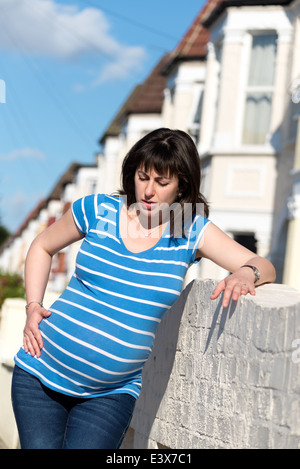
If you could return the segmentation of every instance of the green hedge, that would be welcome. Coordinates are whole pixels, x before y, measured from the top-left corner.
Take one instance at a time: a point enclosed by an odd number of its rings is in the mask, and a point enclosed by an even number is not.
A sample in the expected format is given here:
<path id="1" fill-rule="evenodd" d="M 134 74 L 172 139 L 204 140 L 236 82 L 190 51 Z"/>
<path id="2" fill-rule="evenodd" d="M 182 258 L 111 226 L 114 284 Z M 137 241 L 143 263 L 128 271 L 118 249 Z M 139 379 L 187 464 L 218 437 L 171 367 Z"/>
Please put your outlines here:
<path id="1" fill-rule="evenodd" d="M 6 298 L 25 298 L 25 291 L 24 284 L 23 280 L 21 276 L 17 274 L 12 274 L 0 272 L 0 309 L 2 305 Z"/>

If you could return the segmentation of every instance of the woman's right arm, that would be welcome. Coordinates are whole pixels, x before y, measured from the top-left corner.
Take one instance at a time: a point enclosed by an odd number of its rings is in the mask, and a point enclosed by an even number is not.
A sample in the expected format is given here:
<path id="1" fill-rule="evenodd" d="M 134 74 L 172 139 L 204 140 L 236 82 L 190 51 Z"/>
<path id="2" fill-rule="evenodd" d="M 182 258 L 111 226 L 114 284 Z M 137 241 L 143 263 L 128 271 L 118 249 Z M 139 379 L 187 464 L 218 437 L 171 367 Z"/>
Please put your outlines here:
<path id="1" fill-rule="evenodd" d="M 28 306 L 27 311 L 27 317 L 24 332 L 24 337 L 23 341 L 25 352 L 40 357 L 40 351 L 43 346 L 42 336 L 39 330 L 38 326 L 42 319 L 50 316 L 51 313 L 37 303 L 42 302 L 49 277 L 53 255 L 65 247 L 83 238 L 84 235 L 78 230 L 73 217 L 72 211 L 68 210 L 60 219 L 37 236 L 31 245 L 26 258 L 25 265 L 25 282 L 26 298 Z"/>

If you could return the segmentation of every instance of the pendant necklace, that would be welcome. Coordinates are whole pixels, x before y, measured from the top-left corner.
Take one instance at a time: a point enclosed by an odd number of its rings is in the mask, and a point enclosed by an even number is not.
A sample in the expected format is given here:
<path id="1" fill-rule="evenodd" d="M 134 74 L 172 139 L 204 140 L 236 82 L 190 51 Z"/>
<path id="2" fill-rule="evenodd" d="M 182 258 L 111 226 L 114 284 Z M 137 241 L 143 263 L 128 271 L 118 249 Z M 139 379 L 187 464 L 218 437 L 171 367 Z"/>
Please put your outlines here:
<path id="1" fill-rule="evenodd" d="M 136 224 L 138 230 L 139 228 L 145 238 L 149 238 L 155 231 L 159 230 L 161 226 L 160 224 L 154 228 L 146 231 L 143 227 L 138 217 L 138 216 L 133 218 Z"/>
<path id="2" fill-rule="evenodd" d="M 159 225 L 153 229 L 152 229 L 145 231 L 145 230 L 142 226 L 140 222 L 139 221 L 140 229 L 142 232 L 144 236 L 144 237 L 148 238 L 151 237 L 151 236 L 155 231 L 160 229 L 161 225 Z"/>

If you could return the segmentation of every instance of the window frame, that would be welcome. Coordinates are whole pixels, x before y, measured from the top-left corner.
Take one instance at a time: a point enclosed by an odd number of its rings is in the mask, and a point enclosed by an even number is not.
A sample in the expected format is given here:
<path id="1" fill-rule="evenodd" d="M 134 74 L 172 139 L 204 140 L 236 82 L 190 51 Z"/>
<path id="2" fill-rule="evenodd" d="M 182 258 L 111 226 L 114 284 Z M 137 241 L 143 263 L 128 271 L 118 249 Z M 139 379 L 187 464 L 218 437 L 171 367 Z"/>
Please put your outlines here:
<path id="1" fill-rule="evenodd" d="M 253 40 L 254 36 L 263 36 L 261 35 L 277 36 L 276 41 L 278 46 L 278 33 L 274 28 L 269 30 L 250 30 L 245 33 L 244 37 L 243 52 L 240 67 L 241 84 L 239 92 L 238 101 L 239 102 L 237 119 L 236 136 L 235 140 L 237 145 L 245 149 L 255 149 L 259 151 L 260 148 L 266 149 L 266 148 L 270 147 L 270 141 L 272 136 L 271 129 L 275 84 L 277 65 L 278 48 L 277 46 L 276 50 L 273 85 L 248 85 L 249 77 L 249 69 L 251 65 L 251 59 Z M 271 103 L 270 116 L 269 129 L 266 135 L 265 143 L 244 143 L 243 138 L 246 108 L 247 96 L 251 94 L 260 93 L 271 94 Z"/>

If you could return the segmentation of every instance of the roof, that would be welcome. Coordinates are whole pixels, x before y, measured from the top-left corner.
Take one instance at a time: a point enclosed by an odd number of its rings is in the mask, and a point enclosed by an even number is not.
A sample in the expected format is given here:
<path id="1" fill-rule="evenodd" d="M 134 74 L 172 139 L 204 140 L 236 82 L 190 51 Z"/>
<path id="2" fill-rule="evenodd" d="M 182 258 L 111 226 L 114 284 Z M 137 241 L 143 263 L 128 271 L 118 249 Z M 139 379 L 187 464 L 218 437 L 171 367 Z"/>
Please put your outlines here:
<path id="1" fill-rule="evenodd" d="M 162 70 L 169 60 L 169 53 L 160 60 L 151 72 L 145 82 L 135 87 L 125 102 L 121 107 L 100 140 L 102 144 L 106 137 L 111 136 L 118 136 L 120 133 L 123 125 L 130 114 L 137 113 L 160 113 L 162 108 L 163 100 L 163 92 L 166 86 L 166 77 L 162 74 Z"/>
<path id="2" fill-rule="evenodd" d="M 62 175 L 57 182 L 50 193 L 47 198 L 47 201 L 54 200 L 60 200 L 64 189 L 66 185 L 73 182 L 75 176 L 78 171 L 83 165 L 79 163 L 75 162 L 72 162 L 68 168 Z"/>
<path id="3" fill-rule="evenodd" d="M 142 85 L 137 85 L 131 93 L 125 102 L 121 107 L 101 138 L 99 143 L 103 143 L 106 137 L 111 136 L 117 136 L 120 134 L 125 118 L 128 113 L 128 109 L 132 108 L 131 107 L 131 103 L 137 99 L 140 93 L 140 89 Z"/>
<path id="4" fill-rule="evenodd" d="M 31 220 L 34 220 L 39 214 L 47 205 L 47 202 L 44 198 L 37 203 L 36 207 L 32 210 L 18 229 L 12 236 L 14 238 L 20 237 L 22 233 L 26 228 Z"/>
<path id="5" fill-rule="evenodd" d="M 4 252 L 6 248 L 8 248 L 11 244 L 13 240 L 21 236 L 22 233 L 26 228 L 32 219 L 33 220 L 37 217 L 41 210 L 47 206 L 47 202 L 45 199 L 41 200 L 40 200 L 36 206 L 29 214 L 18 229 L 17 230 L 17 231 L 11 234 L 0 247 L 0 253 Z"/>
<path id="6" fill-rule="evenodd" d="M 208 29 L 203 26 L 203 22 L 215 9 L 219 4 L 224 2 L 221 0 L 208 0 L 185 35 L 180 42 L 174 51 L 174 55 L 186 58 L 201 57 L 206 57 L 207 51 L 206 45 L 209 40 L 210 35 Z"/>
<path id="7" fill-rule="evenodd" d="M 203 25 L 204 20 L 207 19 L 223 0 L 208 0 L 201 11 L 199 13 L 190 27 L 170 56 L 170 60 L 165 68 L 164 72 L 167 73 L 172 65 L 178 61 L 187 60 L 205 60 L 207 53 L 207 46 L 210 36 L 209 30 Z"/>
<path id="8" fill-rule="evenodd" d="M 96 165 L 89 165 L 73 162 L 59 179 L 50 193 L 46 199 L 40 200 L 34 209 L 33 209 L 22 223 L 15 233 L 12 234 L 8 239 L 8 245 L 11 241 L 11 240 L 21 236 L 22 232 L 26 229 L 30 221 L 37 218 L 42 209 L 46 208 L 48 204 L 51 200 L 61 200 L 62 195 L 64 189 L 66 185 L 73 182 L 77 172 L 80 168 L 85 167 L 93 167 Z"/>
<path id="9" fill-rule="evenodd" d="M 209 28 L 213 23 L 224 11 L 227 7 L 234 6 L 238 7 L 245 6 L 256 6 L 279 5 L 284 6 L 290 4 L 294 0 L 284 0 L 286 1 L 272 0 L 263 2 L 259 0 L 248 0 L 244 1 L 236 0 L 208 0 L 178 45 L 170 56 L 170 59 L 163 72 L 167 74 L 172 66 L 179 61 L 188 60 L 205 60 L 207 53 L 207 44 L 210 38 L 210 33 Z"/>
<path id="10" fill-rule="evenodd" d="M 128 107 L 127 112 L 130 113 L 160 113 L 162 108 L 163 100 L 163 92 L 165 88 L 166 84 L 166 78 L 161 72 L 165 65 L 169 59 L 169 54 L 167 54 L 159 61 L 143 84 L 141 86 L 138 94 L 136 99 L 132 100 Z"/>

